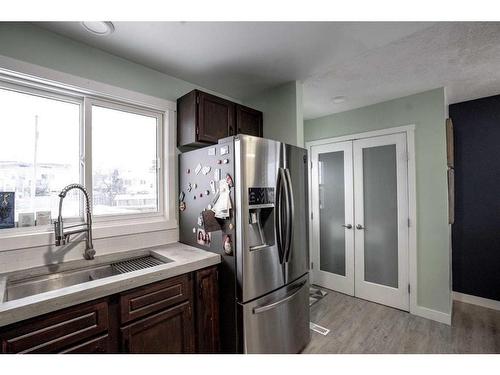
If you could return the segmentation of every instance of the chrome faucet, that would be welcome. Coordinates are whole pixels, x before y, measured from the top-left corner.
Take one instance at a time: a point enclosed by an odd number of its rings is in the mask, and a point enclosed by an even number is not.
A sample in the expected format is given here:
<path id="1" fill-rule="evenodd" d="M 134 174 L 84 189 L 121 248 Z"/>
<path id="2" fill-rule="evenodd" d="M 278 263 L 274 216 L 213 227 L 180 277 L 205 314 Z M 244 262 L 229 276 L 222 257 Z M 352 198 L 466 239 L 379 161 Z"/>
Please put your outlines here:
<path id="1" fill-rule="evenodd" d="M 79 184 L 71 184 L 62 189 L 58 196 L 60 197 L 59 208 L 59 212 L 57 221 L 54 221 L 55 239 L 55 245 L 59 246 L 67 244 L 70 242 L 70 236 L 74 234 L 86 232 L 86 248 L 84 254 L 84 258 L 88 260 L 94 259 L 95 252 L 92 241 L 92 220 L 89 196 L 85 187 Z M 67 193 L 73 189 L 77 189 L 81 190 L 85 197 L 86 205 L 86 222 L 83 224 L 78 224 L 66 228 L 77 228 L 67 232 L 64 231 L 62 212 L 62 205 Z"/>

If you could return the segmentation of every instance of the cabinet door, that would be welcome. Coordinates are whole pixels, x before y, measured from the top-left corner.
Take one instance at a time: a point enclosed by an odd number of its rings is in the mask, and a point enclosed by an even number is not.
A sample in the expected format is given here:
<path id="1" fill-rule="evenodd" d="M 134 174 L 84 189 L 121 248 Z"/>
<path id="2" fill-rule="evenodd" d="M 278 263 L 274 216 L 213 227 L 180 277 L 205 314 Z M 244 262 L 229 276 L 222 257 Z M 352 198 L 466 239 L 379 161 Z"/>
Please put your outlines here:
<path id="1" fill-rule="evenodd" d="M 178 147 L 188 146 L 196 144 L 196 133 L 198 128 L 197 119 L 197 91 L 193 90 L 177 100 L 177 143 Z"/>
<path id="2" fill-rule="evenodd" d="M 126 353 L 144 354 L 151 353 L 194 353 L 194 326 L 192 316 L 191 301 L 187 301 L 176 306 L 139 320 L 125 327 L 121 328 L 121 335 L 122 351 Z"/>
<path id="3" fill-rule="evenodd" d="M 219 309 L 218 286 L 217 267 L 211 267 L 196 272 L 196 298 L 196 314 L 197 336 L 197 353 L 216 353 L 220 351 L 219 342 Z"/>
<path id="4" fill-rule="evenodd" d="M 234 134 L 234 118 L 235 110 L 234 103 L 229 101 L 203 92 L 198 92 L 198 115 L 197 142 L 217 143 L 219 139 L 229 136 Z"/>
<path id="5" fill-rule="evenodd" d="M 263 113 L 254 109 L 240 105 L 237 105 L 236 110 L 236 130 L 238 134 L 246 134 L 261 137 L 263 136 Z"/>

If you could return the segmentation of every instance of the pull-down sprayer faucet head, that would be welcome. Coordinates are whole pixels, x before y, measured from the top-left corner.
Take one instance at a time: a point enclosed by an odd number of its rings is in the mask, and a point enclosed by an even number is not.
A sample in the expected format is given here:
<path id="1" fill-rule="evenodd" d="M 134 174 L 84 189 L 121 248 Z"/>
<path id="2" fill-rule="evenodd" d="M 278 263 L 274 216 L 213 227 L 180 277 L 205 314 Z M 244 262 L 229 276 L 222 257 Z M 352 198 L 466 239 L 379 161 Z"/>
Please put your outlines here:
<path id="1" fill-rule="evenodd" d="M 90 260 L 94 258 L 95 252 L 92 241 L 92 221 L 90 203 L 89 195 L 85 187 L 80 184 L 70 184 L 61 190 L 58 196 L 60 197 L 58 219 L 54 221 L 55 241 L 55 245 L 58 246 L 69 243 L 71 234 L 86 232 L 86 248 L 84 254 L 84 258 Z M 86 207 L 86 222 L 84 223 L 82 228 L 73 230 L 65 233 L 64 230 L 62 214 L 62 207 L 63 201 L 67 194 L 71 189 L 79 189 L 84 194 Z"/>

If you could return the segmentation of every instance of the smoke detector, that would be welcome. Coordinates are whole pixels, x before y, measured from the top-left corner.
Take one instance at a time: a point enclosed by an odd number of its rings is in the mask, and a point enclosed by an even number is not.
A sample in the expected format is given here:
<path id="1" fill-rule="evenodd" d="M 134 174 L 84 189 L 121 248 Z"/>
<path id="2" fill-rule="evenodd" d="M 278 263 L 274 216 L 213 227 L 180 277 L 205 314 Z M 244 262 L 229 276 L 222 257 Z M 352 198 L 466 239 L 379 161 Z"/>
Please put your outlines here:
<path id="1" fill-rule="evenodd" d="M 106 21 L 82 21 L 81 24 L 86 30 L 95 35 L 98 35 L 103 36 L 112 34 L 114 32 L 115 28 L 112 22 Z"/>

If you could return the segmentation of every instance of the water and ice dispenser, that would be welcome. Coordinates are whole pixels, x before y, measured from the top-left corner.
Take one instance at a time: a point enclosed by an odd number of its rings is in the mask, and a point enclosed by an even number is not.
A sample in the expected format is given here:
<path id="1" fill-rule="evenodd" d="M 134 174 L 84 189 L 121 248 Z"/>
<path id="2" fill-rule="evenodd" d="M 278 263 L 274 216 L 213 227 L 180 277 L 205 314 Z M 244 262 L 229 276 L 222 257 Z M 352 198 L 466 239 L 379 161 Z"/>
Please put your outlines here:
<path id="1" fill-rule="evenodd" d="M 274 188 L 263 188 L 251 187 L 248 192 L 249 208 L 248 238 L 250 250 L 257 250 L 272 246 L 275 244 L 275 237 L 274 233 L 275 229 L 274 216 Z"/>

